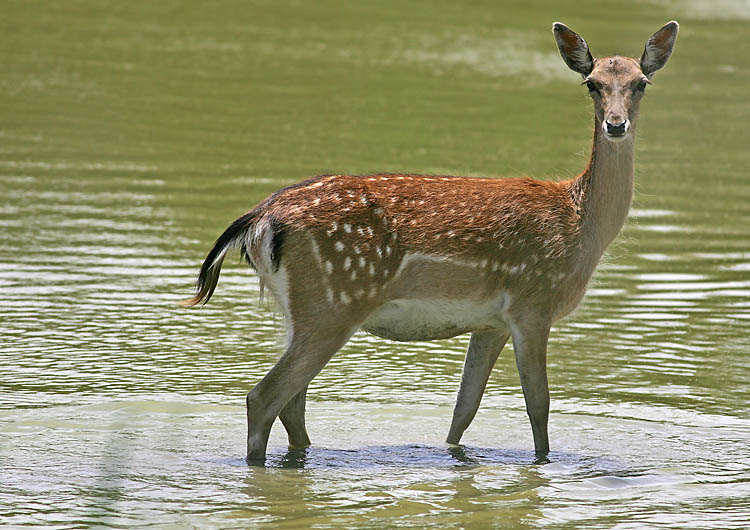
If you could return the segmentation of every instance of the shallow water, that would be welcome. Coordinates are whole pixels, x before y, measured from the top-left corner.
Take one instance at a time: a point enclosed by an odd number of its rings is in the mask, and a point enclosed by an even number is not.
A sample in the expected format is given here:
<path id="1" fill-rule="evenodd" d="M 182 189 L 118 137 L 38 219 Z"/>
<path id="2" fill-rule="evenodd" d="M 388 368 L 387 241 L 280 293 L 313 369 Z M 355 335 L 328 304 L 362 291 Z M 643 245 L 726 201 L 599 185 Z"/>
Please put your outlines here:
<path id="1" fill-rule="evenodd" d="M 0 85 L 0 522 L 3 526 L 346 527 L 745 528 L 750 517 L 750 338 L 750 182 L 747 144 L 749 59 L 737 53 L 747 36 L 747 3 L 654 2 L 643 0 L 614 13 L 594 2 L 560 2 L 517 8 L 437 4 L 231 3 L 211 5 L 68 2 L 64 4 L 7 3 L 0 21 L 4 70 Z M 580 309 L 554 328 L 550 342 L 552 462 L 534 466 L 531 435 L 511 351 L 502 353 L 476 418 L 457 449 L 444 445 L 468 337 L 404 345 L 358 333 L 311 384 L 307 420 L 314 447 L 289 453 L 281 425 L 273 430 L 265 469 L 244 465 L 244 394 L 273 365 L 283 340 L 280 317 L 258 298 L 257 277 L 235 261 L 227 264 L 214 299 L 201 310 L 182 310 L 173 303 L 189 295 L 201 260 L 225 225 L 277 188 L 316 173 L 402 171 L 498 176 L 526 174 L 555 178 L 576 174 L 585 164 L 590 138 L 590 101 L 558 56 L 548 26 L 559 18 L 583 34 L 595 53 L 640 53 L 645 38 L 672 17 L 682 24 L 675 54 L 646 96 L 638 131 L 636 205 Z"/>

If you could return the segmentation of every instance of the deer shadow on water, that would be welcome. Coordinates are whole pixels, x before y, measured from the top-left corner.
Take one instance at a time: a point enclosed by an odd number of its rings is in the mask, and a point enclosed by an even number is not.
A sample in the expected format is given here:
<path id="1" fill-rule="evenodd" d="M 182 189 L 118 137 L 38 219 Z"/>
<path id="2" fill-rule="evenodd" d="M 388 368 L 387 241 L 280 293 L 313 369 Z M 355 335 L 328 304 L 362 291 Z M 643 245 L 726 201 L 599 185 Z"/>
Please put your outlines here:
<path id="1" fill-rule="evenodd" d="M 568 469 L 574 470 L 575 474 L 597 475 L 625 472 L 628 466 L 612 457 L 596 457 L 566 452 L 554 451 L 543 457 L 538 456 L 533 450 L 495 448 L 463 445 L 449 446 L 435 446 L 420 444 L 402 444 L 398 445 L 374 445 L 351 449 L 342 449 L 314 446 L 304 448 L 284 449 L 269 452 L 263 461 L 249 461 L 243 458 L 234 458 L 223 463 L 239 467 L 274 469 L 316 470 L 393 468 L 404 469 L 471 469 L 482 467 L 512 466 L 530 468 L 537 468 L 550 464 L 563 466 Z"/>
<path id="2" fill-rule="evenodd" d="M 330 468 L 411 467 L 452 468 L 459 467 L 474 467 L 493 464 L 516 465 L 543 464 L 550 460 L 536 458 L 533 450 L 484 448 L 467 446 L 445 446 L 441 447 L 418 444 L 405 444 L 403 445 L 381 445 L 367 446 L 352 450 L 314 447 L 291 449 L 276 454 L 270 453 L 265 462 L 266 467 L 302 469 Z"/>

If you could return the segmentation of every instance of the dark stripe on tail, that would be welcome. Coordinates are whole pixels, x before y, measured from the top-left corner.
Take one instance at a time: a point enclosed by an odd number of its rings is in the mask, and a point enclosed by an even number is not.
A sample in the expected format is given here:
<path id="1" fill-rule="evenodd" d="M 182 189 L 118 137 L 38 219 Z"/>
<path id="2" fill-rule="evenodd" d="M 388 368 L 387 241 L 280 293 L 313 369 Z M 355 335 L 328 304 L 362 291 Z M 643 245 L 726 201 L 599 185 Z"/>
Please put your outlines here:
<path id="1" fill-rule="evenodd" d="M 260 214 L 258 207 L 237 219 L 225 230 L 217 240 L 205 259 L 202 265 L 196 285 L 196 296 L 178 303 L 183 306 L 188 307 L 194 306 L 200 303 L 205 304 L 211 297 L 217 285 L 224 256 L 229 249 L 241 242 L 241 252 L 244 258 L 252 265 L 246 245 L 246 232 L 252 228 Z"/>

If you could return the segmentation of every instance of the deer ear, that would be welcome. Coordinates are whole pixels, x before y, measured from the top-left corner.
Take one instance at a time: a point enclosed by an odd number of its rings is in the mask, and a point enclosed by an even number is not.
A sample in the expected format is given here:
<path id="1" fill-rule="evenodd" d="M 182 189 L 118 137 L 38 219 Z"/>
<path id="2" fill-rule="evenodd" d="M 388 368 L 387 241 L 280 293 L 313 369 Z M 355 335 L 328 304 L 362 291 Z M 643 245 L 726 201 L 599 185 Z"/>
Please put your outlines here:
<path id="1" fill-rule="evenodd" d="M 581 74 L 584 78 L 588 76 L 593 69 L 593 59 L 590 53 L 588 45 L 582 37 L 561 22 L 555 22 L 553 25 L 553 31 L 561 56 L 570 69 Z"/>
<path id="2" fill-rule="evenodd" d="M 666 24 L 650 37 L 646 43 L 644 51 L 640 61 L 642 72 L 650 79 L 656 71 L 660 69 L 664 66 L 671 55 L 678 34 L 679 24 L 675 21 L 671 21 Z"/>

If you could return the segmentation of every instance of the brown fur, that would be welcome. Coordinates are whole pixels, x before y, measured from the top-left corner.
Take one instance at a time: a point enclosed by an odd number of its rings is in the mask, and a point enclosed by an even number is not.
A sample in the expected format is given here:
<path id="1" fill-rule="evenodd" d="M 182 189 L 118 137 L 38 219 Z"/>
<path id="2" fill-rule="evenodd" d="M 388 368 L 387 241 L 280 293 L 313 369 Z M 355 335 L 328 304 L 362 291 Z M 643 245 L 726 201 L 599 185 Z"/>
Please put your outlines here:
<path id="1" fill-rule="evenodd" d="M 346 248 L 357 249 L 370 261 L 383 263 L 385 267 L 398 266 L 398 257 L 409 252 L 469 258 L 491 256 L 505 263 L 518 263 L 533 253 L 546 263 L 569 257 L 578 244 L 580 218 L 567 184 L 529 179 L 500 179 L 386 174 L 362 176 L 322 176 L 306 181 L 306 185 L 293 187 L 278 194 L 273 201 L 264 205 L 262 215 L 274 218 L 290 229 L 305 232 L 321 244 L 323 255 L 335 255 L 331 245 L 340 240 Z M 394 251 L 382 261 L 375 250 L 378 246 L 383 250 L 393 238 Z"/>

